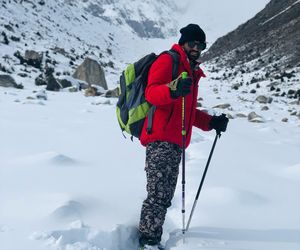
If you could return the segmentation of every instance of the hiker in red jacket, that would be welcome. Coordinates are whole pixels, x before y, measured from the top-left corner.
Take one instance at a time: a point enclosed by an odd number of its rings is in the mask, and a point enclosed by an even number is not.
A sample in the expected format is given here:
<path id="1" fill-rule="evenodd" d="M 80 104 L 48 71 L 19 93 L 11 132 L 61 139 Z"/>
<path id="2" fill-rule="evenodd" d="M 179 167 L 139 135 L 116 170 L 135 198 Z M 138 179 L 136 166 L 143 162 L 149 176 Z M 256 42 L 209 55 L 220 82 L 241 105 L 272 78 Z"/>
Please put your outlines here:
<path id="1" fill-rule="evenodd" d="M 197 109 L 198 83 L 201 77 L 206 77 L 199 65 L 198 59 L 202 50 L 206 49 L 206 37 L 204 32 L 197 24 L 190 24 L 180 30 L 181 36 L 178 43 L 172 46 L 172 50 L 176 51 L 179 55 L 179 67 L 178 78 L 172 81 L 172 57 L 167 53 L 162 54 L 153 64 L 150 69 L 148 77 L 148 81 L 145 93 L 146 100 L 156 107 L 153 120 L 151 133 L 147 133 L 147 126 L 148 122 L 146 118 L 140 140 L 143 145 L 146 146 L 146 163 L 145 170 L 147 174 L 147 190 L 148 194 L 146 199 L 143 203 L 139 227 L 139 239 L 142 250 L 150 249 L 154 250 L 161 249 L 160 244 L 162 232 L 162 228 L 167 210 L 171 203 L 174 193 L 177 181 L 182 152 L 182 97 L 185 97 L 185 108 L 186 148 L 190 144 L 193 125 L 205 131 L 213 129 L 224 132 L 229 119 L 224 116 L 211 116 L 204 112 Z M 183 71 L 188 72 L 188 77 L 184 79 L 180 76 Z"/>

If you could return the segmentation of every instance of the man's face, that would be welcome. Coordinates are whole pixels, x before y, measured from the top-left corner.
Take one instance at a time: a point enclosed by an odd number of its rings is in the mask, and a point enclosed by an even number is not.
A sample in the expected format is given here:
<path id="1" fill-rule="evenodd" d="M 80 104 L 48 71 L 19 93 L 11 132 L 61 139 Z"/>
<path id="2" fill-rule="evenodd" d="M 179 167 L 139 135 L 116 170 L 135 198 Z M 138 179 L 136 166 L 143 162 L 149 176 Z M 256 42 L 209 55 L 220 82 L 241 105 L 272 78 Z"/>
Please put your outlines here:
<path id="1" fill-rule="evenodd" d="M 200 57 L 201 51 L 205 49 L 206 45 L 206 43 L 202 43 L 198 41 L 189 41 L 184 43 L 183 47 L 188 56 L 189 59 L 193 61 L 195 61 Z"/>

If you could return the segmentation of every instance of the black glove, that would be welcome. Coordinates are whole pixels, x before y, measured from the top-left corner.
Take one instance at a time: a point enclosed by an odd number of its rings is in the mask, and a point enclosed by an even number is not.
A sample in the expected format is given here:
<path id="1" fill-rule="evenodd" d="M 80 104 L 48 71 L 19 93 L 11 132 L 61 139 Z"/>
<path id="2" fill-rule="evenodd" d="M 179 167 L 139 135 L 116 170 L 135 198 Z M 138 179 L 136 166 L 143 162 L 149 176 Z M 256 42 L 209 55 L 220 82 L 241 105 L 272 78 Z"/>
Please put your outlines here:
<path id="1" fill-rule="evenodd" d="M 229 121 L 229 119 L 225 116 L 227 115 L 223 114 L 219 116 L 213 116 L 209 124 L 209 125 L 211 129 L 215 129 L 219 135 L 220 132 L 225 132 L 227 127 L 227 125 Z"/>
<path id="2" fill-rule="evenodd" d="M 171 97 L 174 99 L 176 99 L 181 96 L 185 96 L 191 92 L 192 79 L 189 77 L 188 77 L 184 79 L 183 78 L 179 78 L 173 81 L 168 85 L 170 88 Z"/>

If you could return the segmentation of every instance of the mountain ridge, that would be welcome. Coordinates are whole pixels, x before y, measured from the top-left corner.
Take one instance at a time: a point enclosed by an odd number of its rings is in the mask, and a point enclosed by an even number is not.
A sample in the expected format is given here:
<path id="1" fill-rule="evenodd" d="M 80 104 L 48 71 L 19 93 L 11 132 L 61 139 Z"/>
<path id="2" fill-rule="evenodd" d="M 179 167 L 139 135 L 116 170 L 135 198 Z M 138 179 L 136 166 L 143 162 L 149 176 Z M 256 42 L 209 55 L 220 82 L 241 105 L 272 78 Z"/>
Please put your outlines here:
<path id="1" fill-rule="evenodd" d="M 228 67 L 244 64 L 259 58 L 265 61 L 265 63 L 256 63 L 259 67 L 274 63 L 291 68 L 300 65 L 300 0 L 294 0 L 283 1 L 277 0 L 272 0 L 267 4 L 265 8 L 249 20 L 224 36 L 218 39 L 203 56 L 203 61 L 210 61 L 223 66 L 228 65 Z"/>

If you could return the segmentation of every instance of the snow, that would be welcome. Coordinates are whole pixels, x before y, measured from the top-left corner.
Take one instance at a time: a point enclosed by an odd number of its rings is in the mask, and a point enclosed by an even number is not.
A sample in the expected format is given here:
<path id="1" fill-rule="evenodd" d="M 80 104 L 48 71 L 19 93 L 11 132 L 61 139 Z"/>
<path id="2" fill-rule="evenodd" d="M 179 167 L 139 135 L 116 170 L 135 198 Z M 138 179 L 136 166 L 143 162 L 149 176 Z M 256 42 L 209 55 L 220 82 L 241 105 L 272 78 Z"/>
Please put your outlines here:
<path id="1" fill-rule="evenodd" d="M 16 78 L 17 82 L 25 85 L 24 90 L 0 88 L 0 243 L 1 249 L 10 250 L 26 249 L 35 250 L 134 250 L 137 244 L 136 229 L 142 202 L 146 195 L 144 166 L 145 150 L 137 140 L 124 139 L 116 120 L 115 109 L 116 100 L 99 97 L 85 97 L 83 92 L 50 92 L 34 85 L 32 81 L 38 72 L 31 72 L 31 78 Z M 168 250 L 202 249 L 207 250 L 241 249 L 246 250 L 295 250 L 300 248 L 300 202 L 298 198 L 300 186 L 300 120 L 295 116 L 290 116 L 290 110 L 299 112 L 299 106 L 279 97 L 274 98 L 267 111 L 261 111 L 262 105 L 255 101 L 256 96 L 248 93 L 250 86 L 243 85 L 238 92 L 231 89 L 232 82 L 222 82 L 211 79 L 224 73 L 221 69 L 218 73 L 207 73 L 208 77 L 200 81 L 199 96 L 203 98 L 202 105 L 211 114 L 223 112 L 232 116 L 227 130 L 218 141 L 189 231 L 183 240 L 181 233 L 181 184 L 180 176 L 172 206 L 168 211 L 164 229 L 163 242 Z M 92 28 L 86 21 L 80 22 L 74 19 L 71 23 L 63 25 L 60 39 L 45 40 L 35 45 L 33 41 L 28 41 L 29 45 L 44 51 L 53 46 L 68 43 L 67 49 L 75 48 L 81 52 L 94 44 L 104 48 L 108 45 L 113 48 L 113 56 L 104 55 L 104 61 L 112 60 L 117 63 L 115 69 L 106 69 L 106 78 L 110 88 L 115 87 L 120 72 L 126 63 L 133 61 L 152 51 L 157 53 L 170 47 L 177 38 L 140 40 L 126 29 L 122 30 L 99 19 Z M 215 1 L 179 2 L 177 8 L 183 13 L 178 25 L 194 20 L 207 26 L 208 41 L 212 41 L 252 16 L 269 1 L 256 0 L 248 3 L 235 0 L 228 0 L 225 5 Z M 192 142 L 187 151 L 186 174 L 186 216 L 188 216 L 215 136 L 215 132 L 205 132 L 194 129 Z M 239 118 L 238 114 L 248 114 L 253 111 L 262 116 L 263 123 L 249 123 L 246 118 Z M 16 48 L 26 49 L 16 43 L 0 47 L 1 55 L 12 55 Z M 68 69 L 66 57 L 50 54 L 59 62 L 58 69 L 63 71 Z M 31 19 L 32 15 L 22 15 L 22 11 L 16 7 L 13 22 L 20 22 L 25 18 Z M 64 21 L 59 16 L 69 11 L 64 7 L 51 17 L 58 23 Z M 64 33 L 68 28 L 71 35 L 83 32 L 84 42 L 80 43 L 75 37 Z M 28 32 L 28 27 L 39 30 L 39 26 L 34 23 L 35 18 L 30 25 L 21 27 L 19 31 Z M 116 39 L 111 46 L 109 40 L 96 38 L 107 37 L 111 32 Z M 222 103 L 231 103 L 228 109 L 211 108 Z M 49 13 L 42 9 L 40 13 L 46 25 Z M 227 15 L 234 5 L 238 10 L 235 15 Z M 106 14 L 112 16 L 116 13 L 114 9 L 106 9 Z M 257 94 L 269 94 L 265 88 L 259 88 Z M 147 6 L 132 2 L 132 8 Z M 13 17 L 6 12 L 3 19 L 8 20 Z M 282 89 L 289 89 L 292 83 L 287 83 Z M 154 15 L 154 7 L 146 14 Z M 211 65 L 203 65 L 205 73 Z M 280 121 L 288 116 L 288 123 Z M 245 76 L 250 79 L 256 72 Z M 224 13 L 229 21 L 224 23 Z M 48 5 L 55 4 L 49 0 Z"/>
<path id="2" fill-rule="evenodd" d="M 6 250 L 25 249 L 111 249 L 133 249 L 141 204 L 145 196 L 144 149 L 139 143 L 123 137 L 117 123 L 115 115 L 115 106 L 116 100 L 99 97 L 84 97 L 83 93 L 47 92 L 47 100 L 31 100 L 30 105 L 26 98 L 32 95 L 32 90 L 1 89 L 0 95 L 1 135 L 0 184 L 1 207 L 0 214 L 0 242 Z M 167 242 L 167 249 L 273 249 L 299 249 L 300 201 L 296 198 L 300 187 L 299 176 L 299 149 L 300 143 L 299 120 L 290 118 L 288 123 L 281 122 L 281 118 L 286 114 L 286 103 L 276 103 L 269 112 L 265 123 L 257 124 L 248 122 L 245 118 L 236 118 L 230 121 L 228 129 L 218 141 L 185 243 L 175 230 L 181 229 L 181 186 L 179 180 L 172 206 L 169 210 L 165 225 L 164 242 Z M 187 151 L 187 165 L 186 204 L 188 217 L 215 134 L 194 129 L 192 142 Z M 218 83 L 210 79 L 203 79 L 200 86 L 200 96 L 204 98 L 203 105 L 211 112 L 221 112 L 210 108 L 216 104 L 230 101 L 233 113 L 243 111 L 247 113 L 247 104 L 240 102 L 233 92 L 228 93 L 224 85 L 221 99 L 213 91 L 213 86 Z M 252 109 L 258 113 L 260 106 L 253 105 Z"/>

